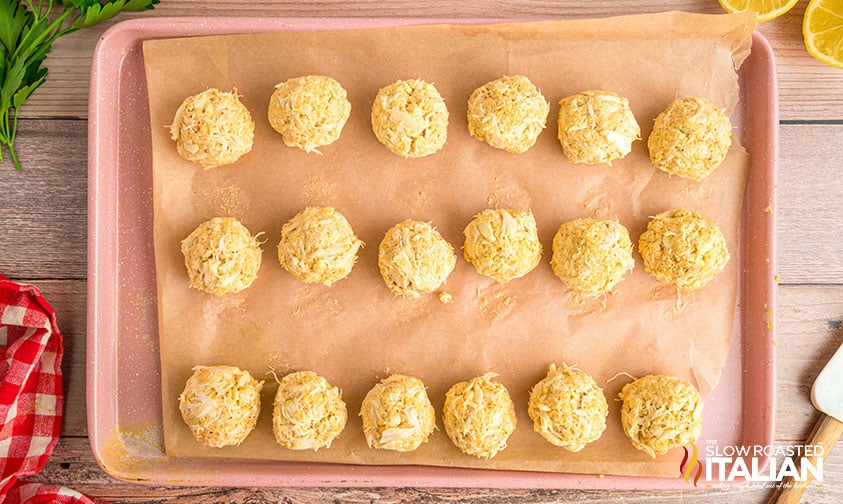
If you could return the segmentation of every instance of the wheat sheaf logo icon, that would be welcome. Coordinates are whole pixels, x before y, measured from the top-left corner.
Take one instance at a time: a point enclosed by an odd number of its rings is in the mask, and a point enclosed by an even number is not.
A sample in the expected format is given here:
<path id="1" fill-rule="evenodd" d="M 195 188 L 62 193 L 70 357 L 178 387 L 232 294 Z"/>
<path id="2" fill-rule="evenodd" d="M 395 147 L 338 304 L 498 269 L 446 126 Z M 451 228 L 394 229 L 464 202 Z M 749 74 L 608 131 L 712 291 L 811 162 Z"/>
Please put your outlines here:
<path id="1" fill-rule="evenodd" d="M 685 482 L 690 484 L 690 477 L 696 465 L 696 474 L 693 479 L 693 483 L 696 488 L 697 484 L 702 474 L 702 463 L 699 462 L 699 453 L 695 444 L 694 444 L 690 453 L 687 447 L 683 447 L 684 451 L 684 455 L 679 467 L 681 476 L 682 476 Z"/>

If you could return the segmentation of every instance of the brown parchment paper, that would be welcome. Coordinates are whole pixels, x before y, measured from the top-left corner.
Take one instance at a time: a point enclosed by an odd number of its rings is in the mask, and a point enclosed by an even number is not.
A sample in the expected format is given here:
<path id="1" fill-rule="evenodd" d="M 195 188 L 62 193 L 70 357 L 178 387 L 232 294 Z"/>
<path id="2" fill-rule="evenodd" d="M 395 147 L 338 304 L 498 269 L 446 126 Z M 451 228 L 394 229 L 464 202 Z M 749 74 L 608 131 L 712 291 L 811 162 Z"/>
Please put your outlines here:
<path id="1" fill-rule="evenodd" d="M 662 14 L 581 21 L 409 27 L 242 35 L 145 41 L 144 45 L 153 141 L 154 222 L 166 452 L 173 456 L 252 458 L 374 464 L 421 464 L 609 474 L 676 475 L 681 448 L 655 460 L 634 449 L 622 434 L 617 394 L 628 378 L 609 379 L 621 371 L 636 376 L 664 372 L 694 382 L 706 396 L 718 381 L 732 338 L 738 271 L 738 224 L 748 165 L 746 152 L 735 142 L 723 166 L 702 184 L 666 175 L 650 165 L 645 143 L 655 117 L 675 96 L 700 95 L 731 111 L 739 98 L 736 70 L 750 50 L 751 15 Z M 725 271 L 704 289 L 682 296 L 683 307 L 677 309 L 676 293 L 645 272 L 636 251 L 636 269 L 603 300 L 583 300 L 571 294 L 553 274 L 549 265 L 552 238 L 559 224 L 577 217 L 619 218 L 636 242 L 652 214 L 679 207 L 692 209 L 720 224 L 733 256 Z M 453 302 L 443 305 L 434 294 L 416 300 L 393 298 L 378 274 L 377 248 L 387 228 L 407 217 L 432 221 L 459 253 L 464 225 L 486 207 L 533 209 L 544 250 L 542 264 L 527 276 L 502 286 L 479 274 L 461 257 L 443 289 L 453 294 Z M 216 450 L 198 445 L 180 418 L 177 399 L 194 365 L 236 364 L 267 381 L 258 427 L 241 446 Z M 580 366 L 603 386 L 610 404 L 607 430 L 600 440 L 576 454 L 552 446 L 534 432 L 526 410 L 528 391 L 552 363 Z M 233 165 L 205 171 L 179 157 L 166 129 L 182 99 L 210 87 L 239 90 L 257 125 L 253 151 Z M 298 282 L 278 265 L 276 250 L 282 224 L 307 205 L 331 205 L 344 213 L 365 245 L 351 276 L 329 288 Z M 556 136 L 557 102 L 563 97 L 588 89 L 607 89 L 628 97 L 645 139 L 635 143 L 631 154 L 610 167 L 574 165 L 563 155 Z M 218 215 L 236 216 L 254 233 L 265 232 L 263 262 L 257 282 L 241 293 L 222 298 L 189 289 L 179 243 L 200 222 Z M 276 387 L 270 371 L 314 370 L 342 388 L 349 408 L 349 424 L 330 449 L 298 453 L 276 445 L 271 430 L 272 401 Z M 448 141 L 441 153 L 408 161 L 387 151 L 372 134 L 369 113 L 377 89 L 401 78 L 420 78 L 435 83 L 450 109 Z M 267 122 L 266 108 L 275 83 L 306 74 L 327 74 L 346 86 L 353 111 L 340 139 L 317 155 L 286 147 Z M 513 155 L 490 147 L 467 134 L 466 102 L 474 87 L 512 73 L 529 76 L 552 104 L 548 125 L 531 151 Z M 519 423 L 505 450 L 489 462 L 459 453 L 443 431 L 441 415 L 445 392 L 452 384 L 489 371 L 497 371 L 516 403 Z M 438 415 L 438 430 L 413 454 L 368 449 L 358 414 L 363 396 L 376 381 L 395 371 L 423 378 Z"/>

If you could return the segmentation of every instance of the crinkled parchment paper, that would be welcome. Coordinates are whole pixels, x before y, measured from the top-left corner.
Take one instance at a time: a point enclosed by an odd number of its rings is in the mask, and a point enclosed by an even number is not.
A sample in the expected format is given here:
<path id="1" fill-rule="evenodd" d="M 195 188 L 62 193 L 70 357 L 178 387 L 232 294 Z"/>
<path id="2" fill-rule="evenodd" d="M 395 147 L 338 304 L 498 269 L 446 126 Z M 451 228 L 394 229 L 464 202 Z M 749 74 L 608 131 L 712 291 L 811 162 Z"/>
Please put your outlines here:
<path id="1" fill-rule="evenodd" d="M 154 219 L 166 451 L 171 456 L 232 457 L 374 464 L 420 464 L 613 474 L 676 475 L 681 448 L 654 461 L 632 447 L 621 431 L 617 395 L 627 377 L 608 380 L 621 371 L 637 376 L 666 372 L 694 382 L 705 395 L 716 385 L 731 344 L 738 278 L 738 226 L 748 164 L 746 151 L 735 142 L 722 168 L 702 183 L 666 175 L 649 164 L 645 140 L 634 143 L 632 154 L 610 166 L 573 165 L 564 157 L 556 136 L 557 102 L 563 97 L 588 89 L 607 89 L 628 97 L 646 140 L 656 115 L 676 96 L 700 95 L 732 111 L 739 97 L 736 70 L 748 53 L 754 23 L 749 15 L 663 14 L 581 21 L 403 27 L 380 29 L 225 36 L 147 41 L 144 45 L 153 139 Z M 559 224 L 578 217 L 618 218 L 630 231 L 635 243 L 653 214 L 678 207 L 691 208 L 721 225 L 733 257 L 725 271 L 704 289 L 683 296 L 679 310 L 675 292 L 646 273 L 636 252 L 636 269 L 603 300 L 582 300 L 571 294 L 553 274 L 549 265 L 552 238 Z M 541 265 L 528 275 L 503 286 L 479 275 L 461 258 L 445 286 L 454 301 L 443 305 L 434 294 L 416 300 L 394 298 L 379 278 L 377 248 L 388 227 L 407 218 L 431 220 L 459 253 L 464 225 L 486 207 L 533 209 L 545 253 Z M 238 365 L 267 380 L 258 427 L 241 446 L 214 450 L 198 445 L 180 418 L 177 398 L 194 365 Z M 534 432 L 526 411 L 528 392 L 552 363 L 575 365 L 593 375 L 610 399 L 609 427 L 599 441 L 574 454 L 553 446 Z M 183 98 L 211 87 L 239 90 L 257 125 L 253 151 L 233 165 L 205 171 L 179 157 L 166 129 Z M 345 214 L 365 245 L 351 276 L 329 287 L 303 284 L 281 269 L 275 254 L 282 224 L 307 205 L 332 205 Z M 258 280 L 245 292 L 221 298 L 189 289 L 179 243 L 200 222 L 218 215 L 236 216 L 254 233 L 265 232 L 263 261 Z M 270 371 L 314 370 L 342 388 L 350 411 L 348 426 L 330 449 L 295 453 L 274 443 L 270 421 L 275 384 Z M 420 78 L 435 83 L 450 109 L 449 137 L 441 153 L 408 161 L 387 151 L 373 136 L 368 115 L 377 89 L 401 78 Z M 324 74 L 339 80 L 348 89 L 353 111 L 339 141 L 314 155 L 286 146 L 267 123 L 266 108 L 275 83 L 305 74 Z M 511 74 L 528 75 L 552 104 L 547 126 L 534 148 L 521 155 L 492 149 L 467 134 L 466 102 L 473 89 L 492 79 Z M 459 453 L 442 430 L 441 413 L 445 393 L 452 384 L 489 371 L 497 371 L 517 405 L 518 425 L 505 450 L 489 462 Z M 427 385 L 440 422 L 429 442 L 412 454 L 370 450 L 364 442 L 358 412 L 364 394 L 378 380 L 394 372 L 419 376 Z"/>

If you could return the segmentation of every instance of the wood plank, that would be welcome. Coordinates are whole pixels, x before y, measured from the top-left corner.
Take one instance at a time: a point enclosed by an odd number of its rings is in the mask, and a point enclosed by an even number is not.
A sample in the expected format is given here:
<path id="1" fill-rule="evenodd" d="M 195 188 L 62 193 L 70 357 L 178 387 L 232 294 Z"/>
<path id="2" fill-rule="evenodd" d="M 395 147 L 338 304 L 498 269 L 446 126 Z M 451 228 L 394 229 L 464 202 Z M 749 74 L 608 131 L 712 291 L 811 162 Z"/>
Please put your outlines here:
<path id="1" fill-rule="evenodd" d="M 779 289 L 777 354 L 777 402 L 777 411 L 776 439 L 783 442 L 793 442 L 805 439 L 819 415 L 810 402 L 810 391 L 816 377 L 831 356 L 843 342 L 843 286 L 797 286 L 781 285 Z"/>
<path id="2" fill-rule="evenodd" d="M 86 277 L 87 207 L 87 137 L 85 120 L 23 120 L 19 122 L 17 148 L 25 170 L 16 172 L 7 157 L 0 165 L 0 269 L 9 278 L 47 279 L 51 278 L 82 279 Z"/>
<path id="3" fill-rule="evenodd" d="M 780 154 L 778 188 L 779 192 L 778 216 L 779 272 L 782 283 L 810 283 L 829 282 L 840 283 L 843 278 L 843 255 L 840 251 L 843 240 L 843 180 L 839 175 L 843 162 L 843 153 L 840 148 L 843 143 L 843 125 L 782 125 L 780 129 Z"/>
<path id="4" fill-rule="evenodd" d="M 580 18 L 676 10 L 716 14 L 724 12 L 714 0 L 654 0 L 607 2 L 564 2 L 497 0 L 473 0 L 458 2 L 425 0 L 421 1 L 404 0 L 387 2 L 355 0 L 283 2 L 234 0 L 230 1 L 215 0 L 204 2 L 165 0 L 153 11 L 121 14 L 119 20 L 148 16 L 183 16 L 200 14 L 210 16 L 287 16 L 338 17 L 343 16 L 384 17 L 481 18 L 485 17 L 518 18 L 553 17 L 564 18 Z M 807 2 L 800 2 L 796 7 L 782 17 L 759 26 L 759 31 L 768 37 L 775 51 L 778 65 L 782 120 L 843 120 L 843 71 L 826 66 L 810 57 L 804 47 L 801 31 L 802 16 Z M 96 43 L 106 28 L 117 21 L 112 21 L 61 38 L 48 59 L 50 75 L 46 82 L 23 108 L 23 117 L 86 117 L 90 62 Z"/>

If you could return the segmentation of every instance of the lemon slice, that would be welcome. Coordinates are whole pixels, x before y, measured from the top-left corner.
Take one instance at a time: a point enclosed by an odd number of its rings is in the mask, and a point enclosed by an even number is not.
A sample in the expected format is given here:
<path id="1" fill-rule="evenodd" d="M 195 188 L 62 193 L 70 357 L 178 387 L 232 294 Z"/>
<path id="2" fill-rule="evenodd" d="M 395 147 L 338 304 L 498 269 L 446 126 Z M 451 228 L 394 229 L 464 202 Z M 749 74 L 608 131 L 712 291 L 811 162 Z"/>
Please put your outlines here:
<path id="1" fill-rule="evenodd" d="M 839 0 L 811 0 L 806 9 L 803 25 L 803 33 L 806 47 L 809 53 L 820 61 L 834 67 L 843 69 L 843 3 Z"/>
<path id="2" fill-rule="evenodd" d="M 782 15 L 791 9 L 796 4 L 798 0 L 718 0 L 722 7 L 727 11 L 731 13 L 736 13 L 750 11 L 756 12 L 756 22 L 763 22 L 771 20 Z"/>

